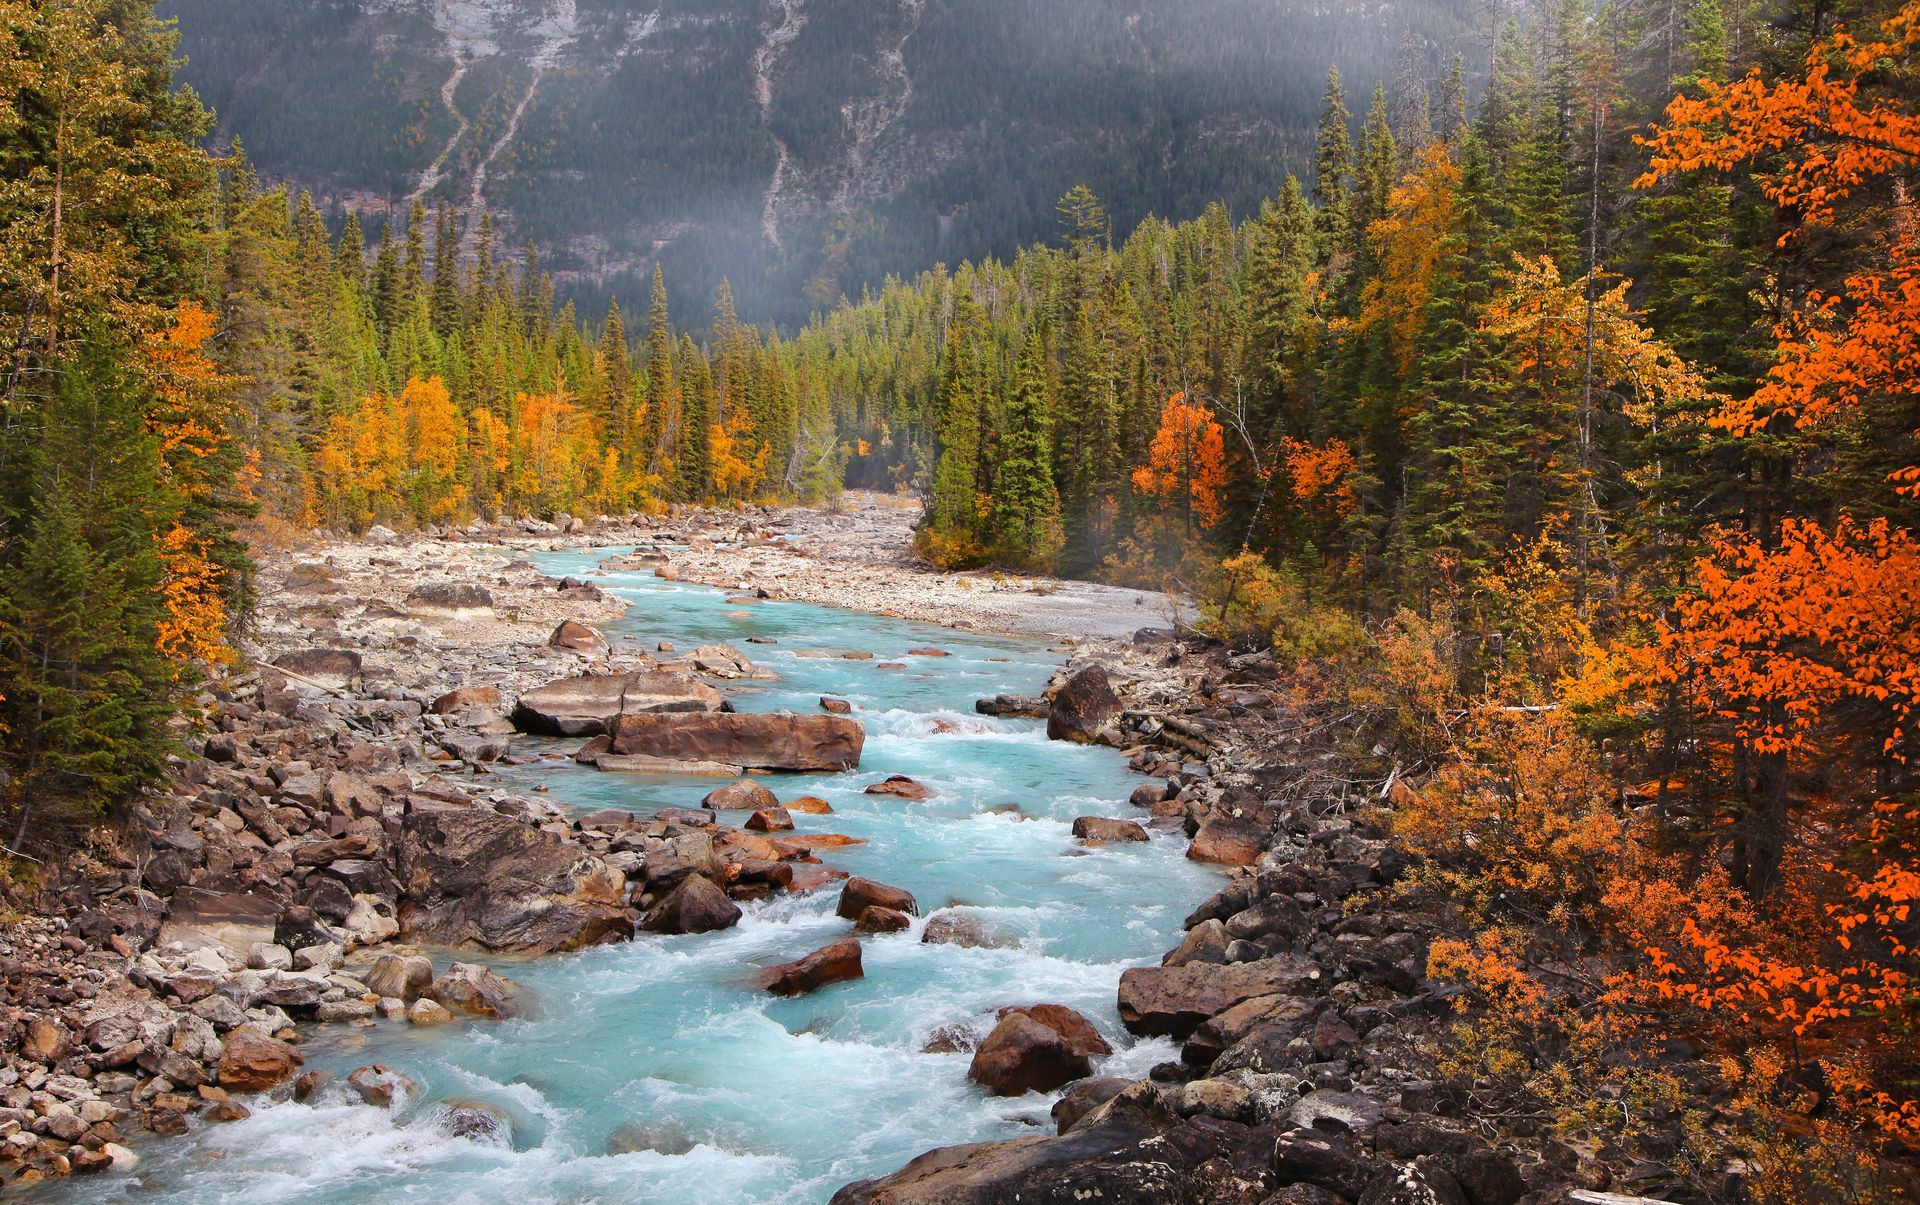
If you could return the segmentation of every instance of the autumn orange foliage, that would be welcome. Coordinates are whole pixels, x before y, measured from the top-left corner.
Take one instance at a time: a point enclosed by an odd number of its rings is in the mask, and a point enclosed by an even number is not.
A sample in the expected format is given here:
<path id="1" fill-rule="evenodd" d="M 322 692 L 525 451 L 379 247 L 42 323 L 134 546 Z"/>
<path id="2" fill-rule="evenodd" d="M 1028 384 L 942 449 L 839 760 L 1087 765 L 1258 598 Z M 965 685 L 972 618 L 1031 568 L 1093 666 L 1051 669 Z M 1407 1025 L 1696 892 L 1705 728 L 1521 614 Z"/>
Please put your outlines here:
<path id="1" fill-rule="evenodd" d="M 1132 472 L 1134 491 L 1180 507 L 1207 529 L 1218 523 L 1223 516 L 1226 484 L 1224 429 L 1204 407 L 1187 403 L 1184 393 L 1173 394 L 1161 413 L 1159 428 L 1150 445 L 1148 463 Z"/>

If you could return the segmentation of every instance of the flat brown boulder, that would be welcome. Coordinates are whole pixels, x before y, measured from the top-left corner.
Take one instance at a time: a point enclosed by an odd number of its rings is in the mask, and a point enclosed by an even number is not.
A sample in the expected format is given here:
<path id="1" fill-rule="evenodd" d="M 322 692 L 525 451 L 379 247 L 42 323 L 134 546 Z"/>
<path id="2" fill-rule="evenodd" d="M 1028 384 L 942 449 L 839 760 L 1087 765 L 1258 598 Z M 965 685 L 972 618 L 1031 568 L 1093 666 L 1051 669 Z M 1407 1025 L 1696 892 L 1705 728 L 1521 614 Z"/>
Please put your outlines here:
<path id="1" fill-rule="evenodd" d="M 1118 995 L 1119 1012 L 1124 1025 L 1135 1034 L 1186 1037 L 1206 1021 L 1245 1000 L 1264 995 L 1319 995 L 1321 971 L 1312 961 L 1288 954 L 1255 961 L 1225 965 L 1193 963 L 1170 967 L 1135 967 L 1122 972 Z"/>
<path id="2" fill-rule="evenodd" d="M 484 686 L 458 688 L 435 698 L 429 708 L 432 713 L 438 715 L 453 715 L 471 708 L 496 709 L 502 705 L 502 696 L 497 688 Z"/>
<path id="3" fill-rule="evenodd" d="M 1050 696 L 1047 729 L 1048 738 L 1085 744 L 1100 743 L 1109 738 L 1109 729 L 1121 714 L 1122 704 L 1112 688 L 1107 670 L 1096 663 L 1079 670 L 1058 685 Z"/>
<path id="4" fill-rule="evenodd" d="M 741 810 L 752 811 L 779 807 L 779 801 L 771 791 L 751 778 L 743 778 L 709 792 L 702 800 L 702 807 L 714 810 Z"/>
<path id="5" fill-rule="evenodd" d="M 998 1010 L 997 1019 L 1003 1021 L 1011 1015 L 1021 1014 L 1052 1029 L 1077 1052 L 1091 1056 L 1104 1056 L 1112 1053 L 1111 1046 L 1084 1015 L 1064 1005 L 1043 1003 L 1029 1006 L 1011 1006 Z"/>
<path id="6" fill-rule="evenodd" d="M 1047 719 L 1050 707 L 1045 699 L 1032 696 L 1002 694 L 976 700 L 975 711 L 979 714 L 990 716 Z"/>
<path id="7" fill-rule="evenodd" d="M 605 732 L 617 717 L 636 714 L 716 712 L 723 703 L 719 692 L 710 685 L 680 674 L 644 670 L 617 674 L 590 674 L 559 680 L 523 693 L 512 713 L 513 722 L 525 732 L 561 736 L 589 736 Z"/>
<path id="8" fill-rule="evenodd" d="M 1100 843 L 1115 842 L 1146 842 L 1149 838 L 1145 829 L 1133 821 L 1095 817 L 1079 817 L 1073 822 L 1072 833 L 1076 838 Z"/>
<path id="9" fill-rule="evenodd" d="M 1189 860 L 1232 866 L 1252 865 L 1266 851 L 1271 837 L 1273 811 L 1265 803 L 1223 803 L 1214 807 L 1193 838 L 1187 853 Z"/>
<path id="10" fill-rule="evenodd" d="M 772 807 L 754 811 L 747 819 L 744 826 L 747 830 L 764 833 L 792 831 L 795 826 L 790 814 L 784 808 Z"/>
<path id="11" fill-rule="evenodd" d="M 826 801 L 817 797 L 808 795 L 799 797 L 788 802 L 785 806 L 789 812 L 805 814 L 832 814 L 833 810 L 830 804 Z"/>
<path id="12" fill-rule="evenodd" d="M 1078 1051 L 1057 1031 L 1022 1013 L 1008 1013 L 975 1051 L 968 1072 L 969 1078 L 997 1096 L 1016 1096 L 1031 1092 L 1049 1092 L 1090 1074 L 1089 1056 Z"/>
<path id="13" fill-rule="evenodd" d="M 847 938 L 812 952 L 794 961 L 769 968 L 761 975 L 765 990 L 776 995 L 791 996 L 809 993 L 829 984 L 863 978 L 860 942 L 854 938 Z"/>
<path id="14" fill-rule="evenodd" d="M 590 656 L 596 656 L 608 652 L 610 647 L 604 635 L 595 629 L 571 620 L 565 620 L 560 623 L 549 637 L 548 646 L 565 649 Z"/>
<path id="15" fill-rule="evenodd" d="M 686 934 L 710 932 L 731 927 L 739 922 L 743 912 L 720 888 L 704 876 L 694 874 L 687 877 L 647 912 L 641 926 L 647 932 L 667 934 Z"/>
<path id="16" fill-rule="evenodd" d="M 603 860 L 550 833 L 484 807 L 439 803 L 416 797 L 410 801 L 403 824 L 399 856 L 400 884 L 404 897 L 398 919 L 411 940 L 524 953 L 551 953 L 631 937 L 634 917 L 627 905 L 625 875 Z"/>
<path id="17" fill-rule="evenodd" d="M 670 664 L 685 665 L 702 674 L 721 679 L 747 679 L 768 680 L 775 679 L 777 675 L 754 664 L 740 651 L 726 644 L 706 644 L 698 647 L 674 659 Z"/>
<path id="18" fill-rule="evenodd" d="M 919 915 L 916 899 L 909 892 L 864 878 L 855 877 L 849 879 L 843 888 L 836 911 L 837 916 L 850 920 L 857 920 L 868 907 L 877 906 L 913 915 Z"/>
<path id="19" fill-rule="evenodd" d="M 852 705 L 848 700 L 829 696 L 822 696 L 818 702 L 823 711 L 836 715 L 850 715 L 852 711 Z"/>
<path id="20" fill-rule="evenodd" d="M 303 1059 L 296 1049 L 286 1043 L 243 1029 L 236 1029 L 225 1036 L 217 1069 L 219 1084 L 228 1091 L 249 1092 L 266 1091 L 292 1078 Z"/>
<path id="21" fill-rule="evenodd" d="M 525 1011 L 524 989 L 485 966 L 456 962 L 444 973 L 433 981 L 425 995 L 450 1010 L 500 1020 L 522 1015 Z"/>
<path id="22" fill-rule="evenodd" d="M 932 797 L 936 793 L 933 789 L 907 776 L 894 774 L 881 782 L 872 784 L 865 788 L 865 794 L 874 795 L 892 796 L 910 800 L 924 800 Z"/>
<path id="23" fill-rule="evenodd" d="M 638 756 L 677 762 L 700 762 L 785 771 L 842 771 L 858 767 L 864 743 L 864 728 L 859 722 L 840 716 L 775 713 L 623 714 L 609 722 L 609 753 L 615 757 Z"/>

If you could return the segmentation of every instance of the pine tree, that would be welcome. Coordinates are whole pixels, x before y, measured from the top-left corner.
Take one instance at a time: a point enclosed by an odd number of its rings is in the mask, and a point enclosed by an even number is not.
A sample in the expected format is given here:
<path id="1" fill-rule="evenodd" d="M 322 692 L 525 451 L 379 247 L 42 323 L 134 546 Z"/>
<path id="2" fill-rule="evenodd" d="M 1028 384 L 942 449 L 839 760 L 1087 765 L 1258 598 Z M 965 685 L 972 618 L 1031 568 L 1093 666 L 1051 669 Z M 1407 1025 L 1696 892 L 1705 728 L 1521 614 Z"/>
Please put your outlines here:
<path id="1" fill-rule="evenodd" d="M 1014 384 L 1002 422 L 992 515 L 993 543 L 996 557 L 1020 568 L 1050 570 L 1062 543 L 1058 496 L 1053 480 L 1049 425 L 1051 403 L 1043 335 L 1036 330 L 1028 335 L 1017 364 Z"/>
<path id="2" fill-rule="evenodd" d="M 635 457 L 649 471 L 658 471 L 669 451 L 667 436 L 676 421 L 677 393 L 672 364 L 674 344 L 664 274 L 657 264 L 652 276 L 646 355 L 646 399 Z"/>
<path id="3" fill-rule="evenodd" d="M 1349 201 L 1353 172 L 1352 117 L 1346 105 L 1338 68 L 1329 68 L 1317 133 L 1313 195 L 1317 204 L 1323 254 L 1329 255 L 1345 246 L 1349 235 Z"/>
<path id="4" fill-rule="evenodd" d="M 690 337 L 683 335 L 680 342 L 681 413 L 676 463 L 679 497 L 688 500 L 701 500 L 711 497 L 713 490 L 711 431 L 715 421 L 714 385 L 708 361 Z"/>

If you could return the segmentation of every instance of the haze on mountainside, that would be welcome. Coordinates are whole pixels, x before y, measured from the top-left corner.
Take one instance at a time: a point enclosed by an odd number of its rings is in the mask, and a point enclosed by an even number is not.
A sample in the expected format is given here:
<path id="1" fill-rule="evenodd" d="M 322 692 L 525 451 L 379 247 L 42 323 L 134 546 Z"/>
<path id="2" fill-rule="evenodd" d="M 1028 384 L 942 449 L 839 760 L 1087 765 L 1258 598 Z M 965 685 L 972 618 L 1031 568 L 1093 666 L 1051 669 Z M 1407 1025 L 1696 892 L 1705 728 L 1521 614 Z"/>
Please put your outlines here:
<path id="1" fill-rule="evenodd" d="M 704 313 L 722 277 L 730 277 L 743 319 L 791 325 L 885 277 L 1014 250 L 1057 234 L 1056 200 L 1075 184 L 1090 185 L 1123 233 L 1149 215 L 1189 219 L 1214 200 L 1247 217 L 1293 172 L 1307 178 L 1328 66 L 1335 66 L 1359 105 L 1384 80 L 1403 119 L 1445 75 L 1457 49 L 1485 58 L 1474 0 L 483 0 L 162 0 L 161 13 L 179 18 L 187 80 L 218 115 L 217 138 L 239 138 L 264 176 L 310 190 L 335 222 L 351 207 L 368 223 L 416 198 L 496 213 L 513 245 L 533 241 L 564 293 L 597 315 L 611 291 L 631 313 L 646 303 L 646 273 L 663 264 L 677 310 Z"/>

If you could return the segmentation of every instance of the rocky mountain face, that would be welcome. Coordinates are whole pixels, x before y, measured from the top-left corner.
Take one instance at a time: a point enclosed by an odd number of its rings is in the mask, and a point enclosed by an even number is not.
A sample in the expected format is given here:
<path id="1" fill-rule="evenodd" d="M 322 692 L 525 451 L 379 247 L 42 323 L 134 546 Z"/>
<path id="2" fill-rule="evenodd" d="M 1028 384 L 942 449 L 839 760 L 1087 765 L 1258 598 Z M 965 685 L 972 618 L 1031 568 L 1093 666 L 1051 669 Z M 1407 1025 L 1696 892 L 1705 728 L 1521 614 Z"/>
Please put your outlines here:
<path id="1" fill-rule="evenodd" d="M 220 136 L 240 139 L 263 174 L 309 188 L 335 213 L 405 211 L 413 198 L 496 212 L 583 301 L 638 293 L 632 280 L 663 260 L 677 298 L 703 312 L 720 275 L 730 275 L 748 316 L 789 320 L 885 275 L 1012 249 L 1056 233 L 1055 200 L 1075 183 L 1093 186 L 1122 230 L 1149 214 L 1188 217 L 1216 198 L 1246 213 L 1290 171 L 1306 171 L 1326 68 L 1342 68 L 1353 109 L 1362 110 L 1375 82 L 1396 75 L 1426 83 L 1443 74 L 1472 16 L 1464 0 L 907 0 L 167 0 L 161 8 L 180 22 L 186 77 L 218 112 Z"/>

